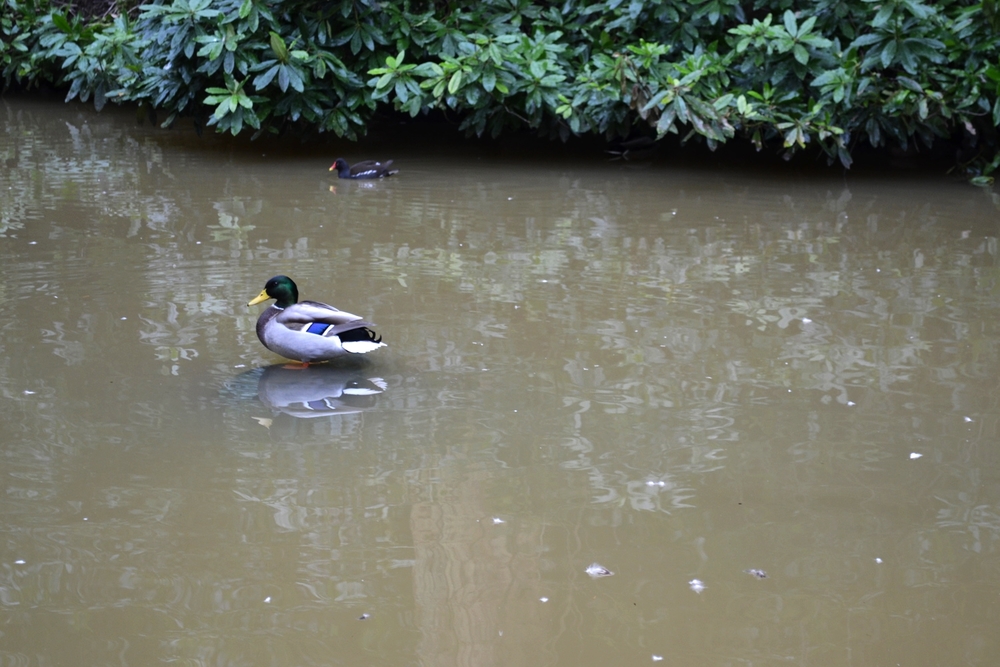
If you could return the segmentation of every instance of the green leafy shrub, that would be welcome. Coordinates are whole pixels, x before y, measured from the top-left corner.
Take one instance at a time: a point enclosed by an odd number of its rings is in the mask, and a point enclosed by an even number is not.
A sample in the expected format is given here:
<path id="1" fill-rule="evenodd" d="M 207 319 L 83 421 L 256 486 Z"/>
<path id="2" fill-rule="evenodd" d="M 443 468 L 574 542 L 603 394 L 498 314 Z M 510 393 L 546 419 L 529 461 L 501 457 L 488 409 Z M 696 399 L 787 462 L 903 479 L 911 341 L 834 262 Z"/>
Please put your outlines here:
<path id="1" fill-rule="evenodd" d="M 555 5 L 534 0 L 418 1 L 335 0 L 324 4 L 294 0 L 163 0 L 133 8 L 134 21 L 122 13 L 111 20 L 86 21 L 37 0 L 5 0 L 0 57 L 6 84 L 53 83 L 100 107 L 108 100 L 138 103 L 165 113 L 164 124 L 189 115 L 224 132 L 276 131 L 293 124 L 356 138 L 380 109 L 417 116 L 436 110 L 457 118 L 465 132 L 497 136 L 511 128 L 528 128 L 548 136 L 599 134 L 612 138 L 644 133 L 702 141 L 711 148 L 738 138 L 791 153 L 815 146 L 847 167 L 858 144 L 918 150 L 940 141 L 955 143 L 969 171 L 983 180 L 997 167 L 997 128 L 1000 123 L 1000 0 L 924 2 L 920 0 L 817 0 L 793 5 L 786 0 L 598 0 L 591 4 L 570 0 Z"/>

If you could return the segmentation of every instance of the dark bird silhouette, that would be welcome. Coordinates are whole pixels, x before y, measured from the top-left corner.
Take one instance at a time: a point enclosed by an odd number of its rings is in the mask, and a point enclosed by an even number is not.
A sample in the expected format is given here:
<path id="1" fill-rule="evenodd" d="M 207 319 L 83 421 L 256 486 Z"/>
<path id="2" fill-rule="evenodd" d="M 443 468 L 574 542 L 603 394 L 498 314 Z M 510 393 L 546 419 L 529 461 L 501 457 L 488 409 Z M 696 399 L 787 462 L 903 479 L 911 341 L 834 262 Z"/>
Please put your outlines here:
<path id="1" fill-rule="evenodd" d="M 388 159 L 385 163 L 371 160 L 359 162 L 352 166 L 347 163 L 343 158 L 338 158 L 328 171 L 337 171 L 340 179 L 370 179 L 383 178 L 398 173 L 398 169 L 391 169 L 389 168 L 393 161 Z"/>

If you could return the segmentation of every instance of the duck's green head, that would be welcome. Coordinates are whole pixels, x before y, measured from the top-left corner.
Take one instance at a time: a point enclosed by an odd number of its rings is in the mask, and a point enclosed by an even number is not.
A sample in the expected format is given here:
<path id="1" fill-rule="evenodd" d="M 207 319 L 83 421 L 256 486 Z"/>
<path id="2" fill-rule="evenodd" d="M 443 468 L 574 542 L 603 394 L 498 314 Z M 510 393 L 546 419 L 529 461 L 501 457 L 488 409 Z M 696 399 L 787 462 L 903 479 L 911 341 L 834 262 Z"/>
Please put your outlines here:
<path id="1" fill-rule="evenodd" d="M 289 277 L 282 275 L 278 275 L 267 281 L 264 288 L 259 295 L 250 301 L 247 305 L 252 306 L 272 298 L 276 300 L 276 305 L 280 308 L 285 308 L 298 302 L 298 292 L 295 284 Z"/>

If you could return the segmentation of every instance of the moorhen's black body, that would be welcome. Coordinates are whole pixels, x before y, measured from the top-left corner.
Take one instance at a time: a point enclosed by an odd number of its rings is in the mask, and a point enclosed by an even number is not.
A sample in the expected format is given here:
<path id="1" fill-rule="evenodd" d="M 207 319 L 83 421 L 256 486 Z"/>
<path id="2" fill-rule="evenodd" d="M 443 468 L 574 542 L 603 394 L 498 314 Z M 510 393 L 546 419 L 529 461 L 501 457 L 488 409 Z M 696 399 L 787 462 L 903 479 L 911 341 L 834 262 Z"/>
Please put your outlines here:
<path id="1" fill-rule="evenodd" d="M 338 158 L 329 170 L 338 172 L 339 178 L 344 179 L 370 179 L 383 178 L 398 173 L 398 170 L 389 168 L 393 161 L 388 159 L 386 162 L 370 161 L 363 161 L 351 166 L 342 158 Z"/>

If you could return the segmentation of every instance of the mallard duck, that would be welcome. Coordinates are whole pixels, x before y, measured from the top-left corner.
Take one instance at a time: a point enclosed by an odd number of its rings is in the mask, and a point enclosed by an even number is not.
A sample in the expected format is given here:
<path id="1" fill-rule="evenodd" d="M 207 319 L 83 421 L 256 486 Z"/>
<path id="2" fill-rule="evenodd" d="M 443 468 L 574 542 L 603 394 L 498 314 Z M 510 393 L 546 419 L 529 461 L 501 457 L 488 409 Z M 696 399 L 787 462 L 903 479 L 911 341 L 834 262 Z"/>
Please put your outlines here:
<path id="1" fill-rule="evenodd" d="M 370 327 L 376 326 L 356 315 L 342 311 L 325 303 L 313 301 L 298 301 L 297 285 L 287 276 L 279 275 L 269 279 L 260 294 L 249 302 L 248 307 L 273 298 L 276 302 L 260 313 L 256 326 L 257 336 L 266 348 L 287 358 L 307 363 L 325 361 L 350 354 L 364 354 L 384 346 L 380 337 Z"/>
<path id="2" fill-rule="evenodd" d="M 340 179 L 373 179 L 387 177 L 392 175 L 398 173 L 398 169 L 390 169 L 393 160 L 388 160 L 384 163 L 370 160 L 357 163 L 351 167 L 344 158 L 338 158 L 330 168 L 329 171 L 337 171 Z"/>

